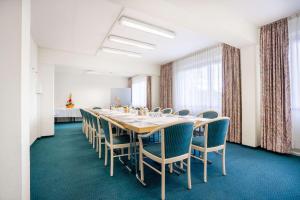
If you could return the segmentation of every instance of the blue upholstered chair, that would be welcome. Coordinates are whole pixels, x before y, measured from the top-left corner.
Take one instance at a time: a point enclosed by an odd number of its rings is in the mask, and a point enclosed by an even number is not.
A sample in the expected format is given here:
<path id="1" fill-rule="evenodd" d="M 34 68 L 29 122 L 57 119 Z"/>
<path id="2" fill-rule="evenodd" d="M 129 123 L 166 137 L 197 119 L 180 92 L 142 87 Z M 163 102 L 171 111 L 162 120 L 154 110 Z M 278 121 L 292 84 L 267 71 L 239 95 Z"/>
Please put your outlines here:
<path id="1" fill-rule="evenodd" d="M 110 166 L 110 176 L 113 176 L 114 168 L 114 158 L 117 157 L 128 156 L 128 159 L 130 159 L 130 136 L 126 134 L 124 135 L 114 136 L 112 130 L 112 126 L 118 127 L 119 129 L 126 130 L 126 128 L 121 125 L 120 124 L 105 117 L 101 115 L 100 116 L 100 121 L 105 137 L 105 166 L 107 166 L 108 148 L 110 149 L 110 157 L 111 161 Z M 113 151 L 116 149 L 121 149 L 121 154 L 117 154 Z M 125 154 L 124 153 L 124 149 L 127 148 L 129 153 Z"/>
<path id="2" fill-rule="evenodd" d="M 93 115 L 91 111 L 88 111 L 88 118 L 89 126 L 89 130 L 88 134 L 89 142 L 94 145 L 93 142 L 95 136 L 94 135 L 95 133 L 93 123 L 94 125 Z"/>
<path id="3" fill-rule="evenodd" d="M 80 112 L 82 117 L 82 133 L 86 134 L 85 133 L 86 122 L 84 121 L 86 121 L 85 117 L 85 113 L 84 109 L 80 108 Z"/>
<path id="4" fill-rule="evenodd" d="M 207 111 L 205 111 L 198 114 L 197 117 L 205 118 L 209 119 L 213 119 L 218 117 L 218 112 L 211 110 Z M 198 127 L 198 128 L 194 130 L 194 134 L 196 137 L 196 135 L 200 136 L 198 135 L 203 135 L 204 133 L 204 128 L 202 127 Z"/>
<path id="5" fill-rule="evenodd" d="M 157 108 L 152 109 L 152 112 L 158 112 L 162 109 L 159 107 L 155 107 Z"/>
<path id="6" fill-rule="evenodd" d="M 92 121 L 91 114 L 88 110 L 84 109 L 83 108 L 84 118 L 84 132 L 86 136 L 86 137 L 89 141 L 90 143 L 92 142 L 91 138 L 92 128 Z"/>
<path id="7" fill-rule="evenodd" d="M 96 114 L 92 113 L 91 112 L 92 118 L 92 137 L 93 143 L 92 141 L 93 146 L 99 154 L 99 158 L 103 157 L 102 156 L 102 144 L 106 144 L 102 141 L 105 140 L 104 133 L 103 135 L 103 130 L 101 129 L 100 118 Z"/>
<path id="8" fill-rule="evenodd" d="M 191 189 L 190 159 L 191 143 L 192 136 L 193 130 L 193 122 L 179 122 L 158 128 L 149 133 L 145 135 L 138 136 L 140 149 L 139 157 L 140 161 L 141 180 L 144 181 L 144 165 L 149 167 L 161 175 L 161 198 L 165 200 L 165 165 L 173 166 L 172 164 L 179 161 L 187 160 L 187 170 L 188 184 L 188 188 Z M 149 145 L 144 146 L 143 139 L 148 137 L 159 131 L 161 139 L 161 143 L 147 144 Z M 144 157 L 148 157 L 152 160 L 161 164 L 161 172 L 157 169 L 144 160 Z M 170 169 L 172 173 L 172 166 Z"/>
<path id="9" fill-rule="evenodd" d="M 173 110 L 172 108 L 166 108 L 162 110 L 161 109 L 161 113 L 166 114 L 172 114 Z"/>
<path id="10" fill-rule="evenodd" d="M 197 115 L 197 117 L 199 117 L 213 119 L 218 117 L 218 112 L 211 110 L 203 112 L 202 112 Z"/>
<path id="11" fill-rule="evenodd" d="M 182 109 L 184 110 L 177 111 L 175 114 L 175 115 L 186 116 L 190 114 L 190 111 L 187 109 Z"/>
<path id="12" fill-rule="evenodd" d="M 89 126 L 88 121 L 88 114 L 86 110 L 84 109 L 80 109 L 82 110 L 83 122 L 83 132 L 86 136 L 88 139 L 88 130 Z"/>
<path id="13" fill-rule="evenodd" d="M 202 152 L 203 154 L 202 158 L 196 157 L 198 156 L 190 155 L 193 157 L 202 160 L 204 164 L 204 182 L 207 182 L 207 154 L 210 152 L 218 152 L 218 154 L 221 149 L 223 151 L 221 152 L 222 158 L 222 169 L 223 175 L 226 175 L 225 161 L 226 139 L 227 136 L 230 119 L 227 117 L 222 117 L 214 119 L 213 119 L 200 124 L 198 125 L 204 127 L 204 135 L 195 137 L 192 140 L 192 149 L 195 150 Z"/>

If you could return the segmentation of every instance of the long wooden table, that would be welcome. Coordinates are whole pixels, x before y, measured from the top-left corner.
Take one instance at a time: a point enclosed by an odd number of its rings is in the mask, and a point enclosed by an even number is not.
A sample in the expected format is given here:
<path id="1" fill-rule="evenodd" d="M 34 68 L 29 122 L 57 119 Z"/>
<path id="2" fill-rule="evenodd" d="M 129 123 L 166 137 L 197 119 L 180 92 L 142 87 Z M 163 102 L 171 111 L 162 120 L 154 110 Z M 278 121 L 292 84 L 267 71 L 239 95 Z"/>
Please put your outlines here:
<path id="1" fill-rule="evenodd" d="M 143 134 L 148 133 L 157 128 L 161 126 L 168 125 L 166 124 L 177 122 L 189 120 L 189 121 L 193 121 L 196 125 L 208 120 L 210 119 L 196 117 L 192 116 L 186 116 L 166 115 L 158 117 L 144 116 L 139 116 L 135 114 L 131 113 L 126 113 L 115 110 L 103 109 L 96 109 L 92 111 L 98 115 L 102 115 L 121 124 L 123 126 L 129 131 L 130 137 L 130 141 L 133 154 L 131 161 L 134 166 L 137 180 L 138 179 L 145 187 L 146 183 L 140 179 L 138 168 L 137 150 L 136 143 L 136 139 L 138 134 Z"/>
<path id="2" fill-rule="evenodd" d="M 93 111 L 97 114 L 102 115 L 103 115 L 119 123 L 129 130 L 133 131 L 138 134 L 141 134 L 148 133 L 157 128 L 164 125 L 175 122 L 186 121 L 186 120 L 193 121 L 196 125 L 200 123 L 208 120 L 209 119 L 190 116 L 165 115 L 159 117 L 143 116 L 139 116 L 135 114 L 131 113 L 126 113 L 115 110 L 104 109 L 98 110 L 97 109 Z"/>

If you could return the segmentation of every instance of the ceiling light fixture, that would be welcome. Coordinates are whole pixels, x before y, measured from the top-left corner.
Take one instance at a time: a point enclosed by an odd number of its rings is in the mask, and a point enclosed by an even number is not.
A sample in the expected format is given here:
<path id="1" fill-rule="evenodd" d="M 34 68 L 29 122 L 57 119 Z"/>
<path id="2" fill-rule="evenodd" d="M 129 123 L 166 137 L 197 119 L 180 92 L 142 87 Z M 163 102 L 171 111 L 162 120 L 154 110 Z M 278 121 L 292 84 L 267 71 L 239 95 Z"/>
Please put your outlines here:
<path id="1" fill-rule="evenodd" d="M 137 58 L 141 57 L 141 54 L 134 52 L 128 51 L 117 49 L 105 47 L 103 47 L 102 50 L 104 52 L 116 54 L 124 55 L 132 57 L 137 57 Z"/>
<path id="2" fill-rule="evenodd" d="M 143 42 L 135 40 L 122 37 L 113 35 L 110 35 L 108 39 L 111 41 L 120 43 L 129 45 L 139 47 L 144 49 L 148 49 L 152 50 L 155 49 L 155 45 L 148 43 Z"/>
<path id="3" fill-rule="evenodd" d="M 97 74 L 99 73 L 94 70 L 86 70 L 85 73 L 88 74 Z"/>
<path id="4" fill-rule="evenodd" d="M 140 30 L 150 33 L 173 39 L 176 35 L 175 32 L 157 26 L 144 22 L 134 19 L 128 17 L 122 16 L 119 21 L 121 25 L 122 25 Z"/>

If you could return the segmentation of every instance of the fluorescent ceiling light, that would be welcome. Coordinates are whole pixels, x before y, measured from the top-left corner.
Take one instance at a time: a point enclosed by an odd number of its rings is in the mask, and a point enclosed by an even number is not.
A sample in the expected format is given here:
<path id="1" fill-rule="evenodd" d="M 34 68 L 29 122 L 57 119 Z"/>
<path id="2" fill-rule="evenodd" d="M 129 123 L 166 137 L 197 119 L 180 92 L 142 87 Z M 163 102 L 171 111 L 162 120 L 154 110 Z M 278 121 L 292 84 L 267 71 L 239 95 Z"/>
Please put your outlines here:
<path id="1" fill-rule="evenodd" d="M 98 74 L 98 72 L 93 70 L 86 70 L 85 73 L 88 74 Z"/>
<path id="2" fill-rule="evenodd" d="M 84 70 L 85 74 L 94 75 L 111 75 L 114 73 L 110 72 L 101 72 L 93 70 L 85 70 L 85 72 Z"/>
<path id="3" fill-rule="evenodd" d="M 174 32 L 154 25 L 143 22 L 138 20 L 123 16 L 119 21 L 121 25 L 127 26 L 133 28 L 144 31 L 150 33 L 173 39 L 176 36 Z"/>
<path id="4" fill-rule="evenodd" d="M 107 38 L 111 41 L 120 43 L 129 45 L 138 47 L 146 49 L 155 49 L 155 45 L 139 41 L 126 38 L 112 35 Z"/>
<path id="5" fill-rule="evenodd" d="M 141 57 L 141 54 L 134 52 L 128 51 L 117 49 L 110 48 L 106 47 L 103 47 L 102 50 L 104 52 L 117 54 L 124 55 L 132 57 Z"/>

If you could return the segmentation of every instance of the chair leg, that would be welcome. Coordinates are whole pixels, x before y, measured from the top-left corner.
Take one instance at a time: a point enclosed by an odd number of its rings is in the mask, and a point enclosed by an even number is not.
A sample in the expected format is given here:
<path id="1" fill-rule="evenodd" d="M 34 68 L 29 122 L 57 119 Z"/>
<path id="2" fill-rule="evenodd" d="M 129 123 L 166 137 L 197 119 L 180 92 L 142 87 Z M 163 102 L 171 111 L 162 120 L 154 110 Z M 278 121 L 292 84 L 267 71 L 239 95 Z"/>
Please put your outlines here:
<path id="1" fill-rule="evenodd" d="M 99 138 L 95 137 L 96 148 L 96 152 L 98 152 L 98 139 Z"/>
<path id="2" fill-rule="evenodd" d="M 93 130 L 92 133 L 92 143 L 94 149 L 95 147 L 95 130 Z"/>
<path id="3" fill-rule="evenodd" d="M 161 166 L 161 199 L 164 200 L 165 198 L 165 163 L 162 163 Z"/>
<path id="4" fill-rule="evenodd" d="M 224 176 L 226 175 L 226 171 L 225 158 L 225 147 L 222 151 L 222 172 Z"/>
<path id="5" fill-rule="evenodd" d="M 110 166 L 110 176 L 113 176 L 114 168 L 114 160 L 113 151 L 114 153 L 113 148 L 110 148 L 110 152 L 111 156 L 110 157 L 111 161 Z"/>
<path id="6" fill-rule="evenodd" d="M 98 148 L 99 158 L 103 157 L 102 156 L 102 148 L 101 139 L 101 135 L 99 135 L 98 140 Z"/>
<path id="7" fill-rule="evenodd" d="M 206 184 L 207 180 L 207 152 L 202 153 L 204 154 L 204 162 L 203 160 L 204 164 L 204 181 Z"/>
<path id="8" fill-rule="evenodd" d="M 191 189 L 192 188 L 191 179 L 191 166 L 190 168 L 191 162 L 191 158 L 189 157 L 187 161 L 187 170 L 188 184 L 188 189 Z"/>
<path id="9" fill-rule="evenodd" d="M 105 144 L 105 161 L 104 165 L 107 166 L 107 160 L 108 154 L 108 150 L 107 147 L 108 149 L 107 144 Z"/>
<path id="10" fill-rule="evenodd" d="M 173 173 L 173 163 L 169 164 L 169 172 L 172 173 Z"/>
<path id="11" fill-rule="evenodd" d="M 180 169 L 184 170 L 183 169 L 183 164 L 184 166 L 183 161 L 184 160 L 180 161 Z"/>
<path id="12" fill-rule="evenodd" d="M 130 160 L 131 150 L 130 152 L 130 147 L 128 147 L 128 160 Z"/>
<path id="13" fill-rule="evenodd" d="M 140 150 L 139 163 L 141 176 L 141 180 L 144 181 L 144 166 L 143 159 L 143 155 Z"/>
<path id="14" fill-rule="evenodd" d="M 91 131 L 89 126 L 88 137 L 89 143 L 91 143 Z"/>

